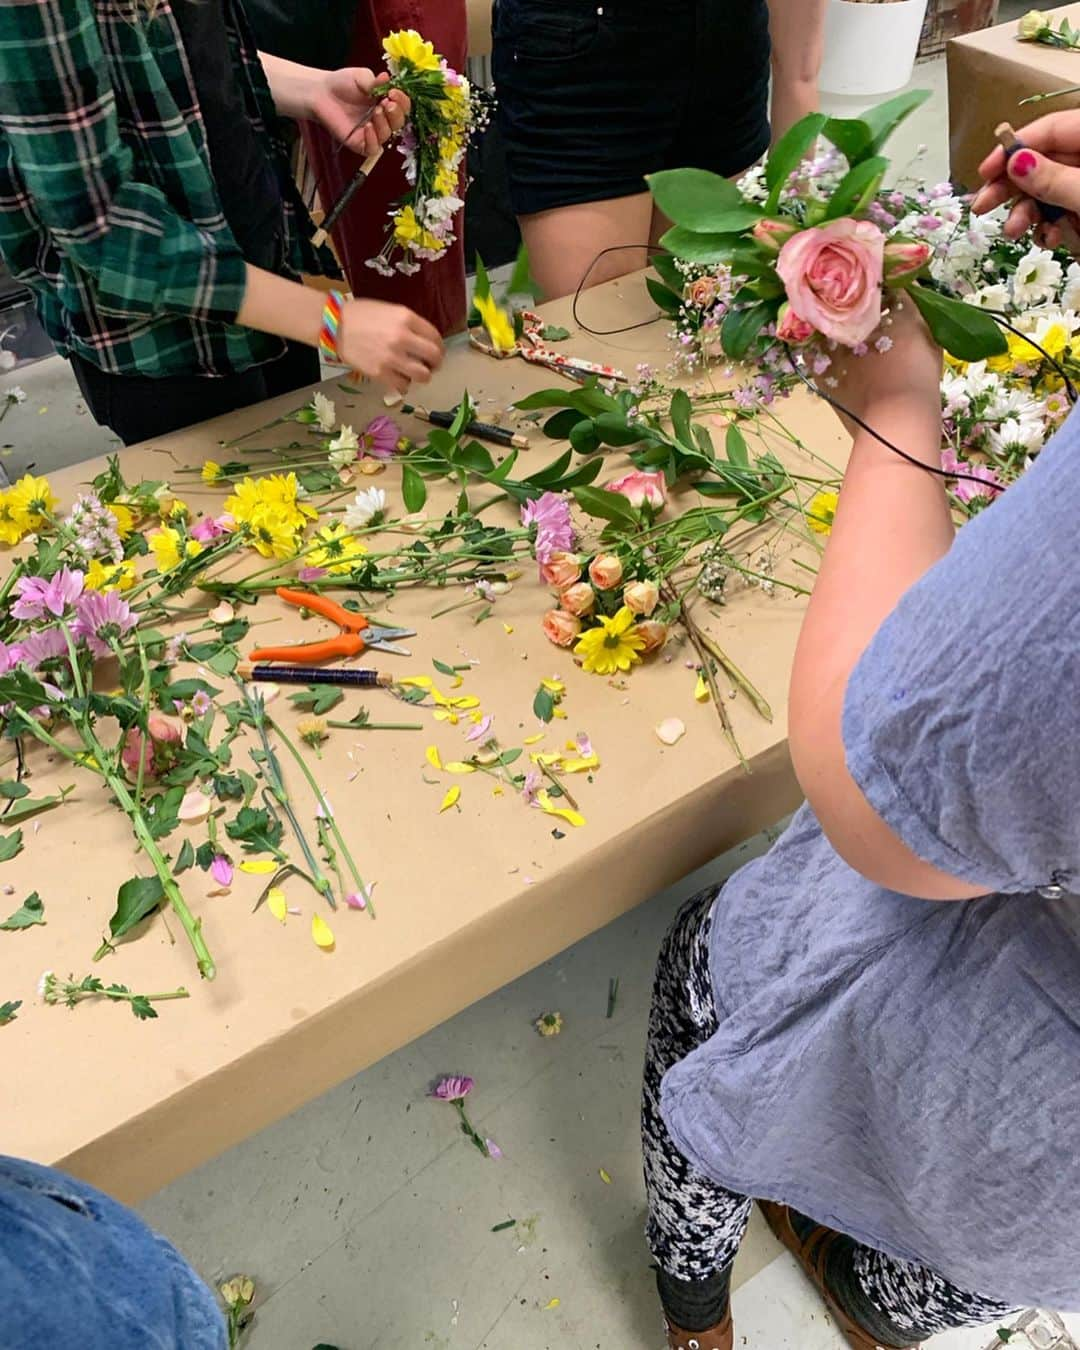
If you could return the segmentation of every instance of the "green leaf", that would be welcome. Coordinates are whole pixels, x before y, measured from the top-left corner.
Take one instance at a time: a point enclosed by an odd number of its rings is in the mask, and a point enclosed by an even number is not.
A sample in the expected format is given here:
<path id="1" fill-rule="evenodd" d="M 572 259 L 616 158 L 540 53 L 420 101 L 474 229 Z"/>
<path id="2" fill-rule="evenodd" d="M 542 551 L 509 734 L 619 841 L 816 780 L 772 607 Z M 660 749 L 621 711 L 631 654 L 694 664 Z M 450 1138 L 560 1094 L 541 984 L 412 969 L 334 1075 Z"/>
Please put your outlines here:
<path id="1" fill-rule="evenodd" d="M 515 447 L 486 477 L 486 482 L 497 484 L 501 483 L 508 477 L 518 458 L 519 452 Z"/>
<path id="2" fill-rule="evenodd" d="M 689 397 L 685 390 L 679 388 L 673 395 L 670 406 L 670 416 L 675 437 L 683 446 L 692 446 L 691 431 L 692 405 Z"/>
<path id="3" fill-rule="evenodd" d="M 651 260 L 652 266 L 666 286 L 676 293 L 681 294 L 685 288 L 686 280 L 679 269 L 675 257 L 669 253 L 661 253 L 653 256 Z"/>
<path id="4" fill-rule="evenodd" d="M 479 300 L 483 300 L 491 296 L 491 288 L 487 269 L 478 253 L 475 259 L 475 282 L 474 297 Z"/>
<path id="5" fill-rule="evenodd" d="M 638 514 L 623 495 L 600 488 L 586 487 L 576 487 L 574 491 L 574 496 L 580 507 L 591 516 L 609 521 L 619 527 L 629 530 L 636 530 L 639 526 Z"/>
<path id="6" fill-rule="evenodd" d="M 570 466 L 573 456 L 571 451 L 566 451 L 550 464 L 544 468 L 530 475 L 523 481 L 533 486 L 545 488 L 557 482 Z"/>
<path id="7" fill-rule="evenodd" d="M 737 186 L 726 178 L 705 170 L 693 168 L 683 168 L 657 172 L 647 176 L 646 180 L 657 206 L 675 224 L 698 233 L 716 233 L 747 228 L 746 224 L 717 225 L 715 221 L 733 213 L 746 214 L 748 209 Z M 755 211 L 748 223 L 753 223 L 760 213 Z"/>
<path id="8" fill-rule="evenodd" d="M 672 316 L 677 314 L 682 304 L 682 297 L 662 283 L 651 277 L 646 277 L 646 287 L 651 297 L 664 314 Z"/>
<path id="9" fill-rule="evenodd" d="M 516 1223 L 515 1219 L 509 1219 L 492 1227 L 490 1231 L 493 1233 L 497 1233 L 515 1227 Z"/>
<path id="10" fill-rule="evenodd" d="M 552 415 L 545 423 L 543 429 L 545 436 L 555 440 L 564 440 L 569 438 L 574 428 L 583 419 L 583 415 L 578 410 L 571 408 L 566 408 Z"/>
<path id="11" fill-rule="evenodd" d="M 134 1016 L 140 1020 L 156 1019 L 158 1014 L 147 997 L 143 995 L 134 995 L 129 1001 L 129 1005 Z"/>
<path id="12" fill-rule="evenodd" d="M 11 834 L 4 836 L 0 836 L 0 862 L 9 861 L 21 851 L 23 844 L 22 830 L 17 829 Z"/>
<path id="13" fill-rule="evenodd" d="M 491 453 L 477 441 L 473 441 L 466 445 L 459 447 L 453 456 L 453 462 L 456 467 L 461 467 L 478 474 L 489 474 L 495 467 Z"/>
<path id="14" fill-rule="evenodd" d="M 557 342 L 565 340 L 570 337 L 570 331 L 563 327 L 556 325 L 545 324 L 540 331 L 540 336 L 542 340 L 553 342 Z"/>
<path id="15" fill-rule="evenodd" d="M 601 442 L 609 446 L 620 447 L 635 444 L 641 441 L 643 434 L 643 427 L 627 421 L 626 413 L 621 411 L 617 413 L 603 413 L 594 419 L 593 425 Z"/>
<path id="16" fill-rule="evenodd" d="M 128 880 L 118 889 L 116 909 L 109 922 L 110 934 L 113 942 L 121 938 L 158 908 L 164 898 L 164 889 L 159 876 L 145 877 L 138 876 Z"/>
<path id="17" fill-rule="evenodd" d="M 60 794 L 39 799 L 25 798 L 17 802 L 9 811 L 5 812 L 2 818 L 4 824 L 12 824 L 29 818 L 37 814 L 58 807 L 75 788 L 71 787 L 63 790 Z"/>
<path id="18" fill-rule="evenodd" d="M 863 211 L 876 194 L 890 162 L 883 157 L 873 157 L 862 161 L 845 175 L 831 197 L 826 213 L 826 219 L 831 220 L 858 214 Z"/>
<path id="19" fill-rule="evenodd" d="M 9 800 L 20 799 L 29 795 L 30 790 L 24 783 L 13 780 L 0 783 L 0 796 Z"/>
<path id="20" fill-rule="evenodd" d="M 229 774 L 218 774 L 213 777 L 214 794 L 223 801 L 232 800 L 242 800 L 245 795 L 245 787 L 244 782 L 240 775 L 236 773 Z"/>
<path id="21" fill-rule="evenodd" d="M 195 862 L 195 853 L 191 841 L 184 839 L 176 862 L 173 868 L 174 875 L 178 876 L 193 866 Z"/>
<path id="22" fill-rule="evenodd" d="M 727 456 L 732 463 L 744 468 L 749 467 L 749 457 L 747 444 L 745 438 L 737 425 L 731 424 L 728 429 L 725 444 Z"/>
<path id="23" fill-rule="evenodd" d="M 236 651 L 230 647 L 224 647 L 206 660 L 205 664 L 209 669 L 222 676 L 229 676 L 235 671 L 239 659 Z"/>
<path id="24" fill-rule="evenodd" d="M 501 753 L 497 762 L 501 767 L 506 767 L 517 761 L 521 756 L 523 752 L 523 748 L 512 748 Z"/>
<path id="25" fill-rule="evenodd" d="M 20 907 L 6 920 L 0 924 L 0 930 L 15 931 L 24 929 L 45 923 L 44 914 L 44 906 L 37 892 L 32 892 Z"/>
<path id="26" fill-rule="evenodd" d="M 555 701 L 553 694 L 542 686 L 536 692 L 533 704 L 533 711 L 539 720 L 545 723 L 550 723 L 554 715 Z"/>
<path id="27" fill-rule="evenodd" d="M 969 304 L 948 298 L 924 286 L 914 285 L 909 292 L 936 342 L 948 353 L 960 360 L 975 362 L 1006 352 L 1008 348 L 1006 338 L 991 316 Z"/>
<path id="28" fill-rule="evenodd" d="M 409 513 L 421 511 L 427 499 L 427 489 L 424 481 L 414 468 L 405 463 L 402 468 L 402 498 Z"/>
<path id="29" fill-rule="evenodd" d="M 792 126 L 776 144 L 770 153 L 766 166 L 766 183 L 771 192 L 764 208 L 767 214 L 777 209 L 782 191 L 788 180 L 810 150 L 828 120 L 824 114 L 814 113 L 803 118 Z"/>
<path id="30" fill-rule="evenodd" d="M 725 317 L 721 330 L 721 340 L 724 352 L 735 360 L 744 357 L 764 326 L 775 316 L 777 309 L 775 302 L 761 301 L 743 308 L 730 310 Z"/>
<path id="31" fill-rule="evenodd" d="M 845 156 L 852 167 L 881 150 L 898 126 L 930 97 L 930 90 L 913 90 L 890 99 L 870 110 L 857 119 L 828 119 L 822 132 Z"/>
<path id="32" fill-rule="evenodd" d="M 531 273 L 529 257 L 526 246 L 523 242 L 519 248 L 507 290 L 507 295 L 526 295 L 536 298 L 540 296 L 541 292 Z"/>
<path id="33" fill-rule="evenodd" d="M 577 423 L 571 431 L 569 437 L 570 443 L 576 453 L 583 456 L 589 456 L 595 454 L 600 447 L 601 439 L 595 423 L 591 420 L 582 420 Z"/>
<path id="34" fill-rule="evenodd" d="M 290 701 L 298 708 L 318 716 L 330 710 L 343 700 L 344 695 L 341 689 L 330 686 L 320 685 L 308 687 L 290 696 Z"/>
<path id="35" fill-rule="evenodd" d="M 0 1003 L 0 1026 L 6 1025 L 16 1019 L 17 1011 L 23 1005 L 21 1000 L 7 1001 Z"/>
<path id="36" fill-rule="evenodd" d="M 728 262 L 740 238 L 739 234 L 725 233 L 695 233 L 677 225 L 667 231 L 659 242 L 678 258 L 685 261 L 710 264 Z"/>
<path id="37" fill-rule="evenodd" d="M 228 837 L 240 843 L 246 852 L 276 851 L 282 840 L 284 829 L 281 821 L 273 819 L 266 809 L 261 808 L 244 807 L 238 813 L 235 819 L 226 824 L 226 833 Z"/>

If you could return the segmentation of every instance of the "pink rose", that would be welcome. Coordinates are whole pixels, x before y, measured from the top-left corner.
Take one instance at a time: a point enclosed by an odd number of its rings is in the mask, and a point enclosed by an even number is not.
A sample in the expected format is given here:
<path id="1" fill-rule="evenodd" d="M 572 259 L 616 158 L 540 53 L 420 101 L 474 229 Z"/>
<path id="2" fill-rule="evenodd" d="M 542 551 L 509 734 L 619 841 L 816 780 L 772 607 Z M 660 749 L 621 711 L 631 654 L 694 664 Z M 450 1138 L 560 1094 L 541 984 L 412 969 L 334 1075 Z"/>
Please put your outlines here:
<path id="1" fill-rule="evenodd" d="M 583 617 L 592 613 L 595 606 L 595 593 L 592 586 L 586 582 L 579 582 L 567 588 L 560 596 L 560 603 L 563 610 L 578 617 Z"/>
<path id="2" fill-rule="evenodd" d="M 781 341 L 795 345 L 801 345 L 809 341 L 814 334 L 813 326 L 801 318 L 789 304 L 784 304 L 780 310 L 777 327 L 777 338 Z"/>
<path id="3" fill-rule="evenodd" d="M 121 754 L 121 760 L 126 771 L 134 778 L 138 775 L 140 757 L 144 756 L 144 776 L 153 779 L 170 770 L 175 764 L 183 733 L 181 724 L 157 712 L 151 712 L 148 719 L 149 738 L 145 742 L 141 731 L 135 727 L 128 729 Z"/>
<path id="4" fill-rule="evenodd" d="M 635 470 L 606 485 L 606 490 L 623 495 L 636 509 L 646 505 L 655 510 L 661 509 L 666 501 L 666 483 L 662 472 L 647 472 Z"/>
<path id="5" fill-rule="evenodd" d="M 916 274 L 924 268 L 931 258 L 933 250 L 928 241 L 897 239 L 886 243 L 884 250 L 884 278 L 886 285 L 895 284 Z"/>
<path id="6" fill-rule="evenodd" d="M 687 288 L 687 297 L 690 303 L 697 307 L 704 308 L 710 305 L 715 299 L 718 293 L 719 285 L 716 276 L 706 276 L 695 279 Z"/>
<path id="7" fill-rule="evenodd" d="M 623 603 L 635 614 L 648 617 L 652 613 L 659 601 L 660 592 L 657 584 L 649 579 L 634 582 L 626 586 L 623 593 Z"/>
<path id="8" fill-rule="evenodd" d="M 593 560 L 589 567 L 589 577 L 597 589 L 604 591 L 612 589 L 619 584 L 623 576 L 623 566 L 618 556 L 611 554 L 599 554 Z"/>
<path id="9" fill-rule="evenodd" d="M 540 575 L 543 582 L 559 591 L 564 590 L 579 580 L 582 575 L 582 563 L 576 555 L 562 551 L 555 551 L 540 567 Z"/>
<path id="10" fill-rule="evenodd" d="M 792 238 L 799 228 L 796 222 L 787 219 L 765 218 L 756 223 L 752 231 L 755 241 L 770 252 L 778 252 L 788 240 Z"/>
<path id="11" fill-rule="evenodd" d="M 878 325 L 881 318 L 884 249 L 884 235 L 870 222 L 844 218 L 799 232 L 783 245 L 775 267 L 784 284 L 793 310 L 822 334 L 850 348 L 868 339 Z"/>
<path id="12" fill-rule="evenodd" d="M 636 625 L 636 630 L 639 636 L 643 639 L 645 644 L 641 651 L 643 655 L 658 651 L 665 645 L 669 632 L 667 625 L 655 620 L 644 620 Z"/>
<path id="13" fill-rule="evenodd" d="M 547 611 L 542 618 L 542 626 L 545 636 L 554 644 L 561 647 L 570 647 L 577 639 L 581 630 L 581 623 L 578 618 L 560 609 Z"/>

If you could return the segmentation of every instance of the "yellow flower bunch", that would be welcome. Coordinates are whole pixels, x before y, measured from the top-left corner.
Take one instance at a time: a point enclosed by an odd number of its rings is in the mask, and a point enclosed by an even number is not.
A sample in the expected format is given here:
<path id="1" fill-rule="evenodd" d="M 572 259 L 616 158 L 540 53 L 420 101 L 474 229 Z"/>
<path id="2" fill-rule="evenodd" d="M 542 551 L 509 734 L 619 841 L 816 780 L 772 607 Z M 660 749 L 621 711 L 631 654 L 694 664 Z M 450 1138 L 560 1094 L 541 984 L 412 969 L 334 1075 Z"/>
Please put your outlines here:
<path id="1" fill-rule="evenodd" d="M 394 76 L 399 73 L 402 66 L 408 65 L 417 71 L 440 70 L 441 59 L 435 53 L 432 43 L 423 39 L 419 33 L 411 29 L 394 32 L 384 39 L 383 46 L 389 68 Z"/>
<path id="2" fill-rule="evenodd" d="M 184 560 L 199 556 L 204 550 L 204 545 L 193 539 L 187 539 L 176 529 L 170 526 L 166 526 L 150 535 L 147 541 L 154 556 L 159 573 L 167 573 L 178 567 Z"/>
<path id="3" fill-rule="evenodd" d="M 103 592 L 129 590 L 136 583 L 136 565 L 134 559 L 127 559 L 115 564 L 106 564 L 97 559 L 91 559 L 86 573 L 85 584 L 86 589 Z"/>
<path id="4" fill-rule="evenodd" d="M 226 498 L 225 509 L 246 533 L 253 546 L 264 557 L 286 558 L 296 553 L 307 524 L 317 518 L 317 511 L 299 499 L 299 486 L 295 473 L 269 475 L 259 479 L 246 478 L 236 486 L 234 494 Z"/>
<path id="5" fill-rule="evenodd" d="M 352 571 L 355 563 L 367 553 L 367 548 L 351 534 L 341 522 L 336 522 L 317 531 L 304 557 L 305 565 L 324 569 L 331 574 L 346 574 Z"/>
<path id="6" fill-rule="evenodd" d="M 16 484 L 0 494 L 0 543 L 11 545 L 18 543 L 25 535 L 41 528 L 58 504 L 58 499 L 53 495 L 47 478 L 26 474 Z"/>

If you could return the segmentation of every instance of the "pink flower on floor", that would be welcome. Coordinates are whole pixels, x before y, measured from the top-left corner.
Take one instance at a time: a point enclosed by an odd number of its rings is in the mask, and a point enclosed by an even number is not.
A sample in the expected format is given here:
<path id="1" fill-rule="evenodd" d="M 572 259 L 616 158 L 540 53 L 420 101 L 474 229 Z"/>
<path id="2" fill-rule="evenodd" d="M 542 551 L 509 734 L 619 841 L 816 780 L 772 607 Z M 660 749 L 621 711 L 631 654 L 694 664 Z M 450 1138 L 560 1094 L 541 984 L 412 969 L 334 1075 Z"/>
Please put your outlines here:
<path id="1" fill-rule="evenodd" d="M 636 508 L 647 506 L 651 509 L 657 511 L 663 508 L 667 497 L 665 478 L 663 472 L 647 472 L 635 470 L 607 484 L 605 489 L 623 496 Z"/>
<path id="2" fill-rule="evenodd" d="M 204 545 L 214 542 L 230 533 L 233 522 L 231 517 L 224 516 L 217 518 L 207 516 L 202 518 L 190 528 L 191 537 Z"/>
<path id="3" fill-rule="evenodd" d="M 205 716 L 210 710 L 212 706 L 212 701 L 209 695 L 204 690 L 200 690 L 192 697 L 191 704 L 191 709 L 198 716 Z"/>
<path id="4" fill-rule="evenodd" d="M 30 670 L 35 670 L 45 662 L 69 654 L 64 632 L 56 626 L 42 631 L 31 634 L 10 650 L 18 653 L 17 659 L 19 664 Z"/>
<path id="5" fill-rule="evenodd" d="M 775 265 L 795 313 L 827 337 L 849 347 L 868 339 L 881 321 L 885 237 L 872 222 L 842 218 L 797 233 L 783 245 Z"/>
<path id="6" fill-rule="evenodd" d="M 310 582 L 322 579 L 328 574 L 325 568 L 314 566 L 306 566 L 300 568 L 298 572 L 298 579 L 303 582 Z"/>
<path id="7" fill-rule="evenodd" d="M 391 417 L 381 414 L 372 419 L 359 437 L 359 451 L 358 458 L 363 458 L 365 454 L 375 459 L 386 460 L 392 458 L 397 448 L 401 435 L 400 429 Z"/>
<path id="8" fill-rule="evenodd" d="M 429 1095 L 441 1101 L 454 1102 L 461 1101 L 470 1094 L 476 1084 L 470 1076 L 446 1076 L 437 1082 Z"/>
<path id="9" fill-rule="evenodd" d="M 0 674 L 6 674 L 20 662 L 20 648 L 16 645 L 10 645 L 0 641 Z"/>
<path id="10" fill-rule="evenodd" d="M 144 776 L 154 778 L 174 767 L 182 740 L 183 731 L 180 724 L 158 712 L 151 712 L 148 718 L 149 737 L 145 741 L 142 733 L 137 727 L 130 728 L 126 734 L 121 755 L 121 761 L 127 773 L 134 778 L 138 774 L 140 755 L 144 755 Z"/>
<path id="11" fill-rule="evenodd" d="M 82 571 L 72 570 L 64 566 L 52 578 L 34 577 L 22 577 L 16 583 L 17 598 L 11 606 L 12 617 L 22 620 L 32 620 L 45 618 L 47 614 L 59 618 L 69 606 L 73 605 L 83 592 L 85 576 Z"/>
<path id="12" fill-rule="evenodd" d="M 214 857 L 209 870 L 212 878 L 218 886 L 227 887 L 231 885 L 234 873 L 233 865 L 227 856 L 219 854 Z"/>
<path id="13" fill-rule="evenodd" d="M 561 494 L 546 492 L 538 498 L 524 504 L 521 510 L 521 523 L 526 526 L 536 525 L 535 555 L 542 567 L 557 553 L 565 553 L 573 548 L 574 539 L 568 500 Z"/>
<path id="14" fill-rule="evenodd" d="M 116 591 L 106 592 L 86 592 L 80 596 L 76 604 L 76 616 L 71 625 L 72 634 L 85 640 L 92 653 L 99 657 L 109 654 L 113 644 L 137 626 L 137 618 L 132 612 L 128 603 Z"/>

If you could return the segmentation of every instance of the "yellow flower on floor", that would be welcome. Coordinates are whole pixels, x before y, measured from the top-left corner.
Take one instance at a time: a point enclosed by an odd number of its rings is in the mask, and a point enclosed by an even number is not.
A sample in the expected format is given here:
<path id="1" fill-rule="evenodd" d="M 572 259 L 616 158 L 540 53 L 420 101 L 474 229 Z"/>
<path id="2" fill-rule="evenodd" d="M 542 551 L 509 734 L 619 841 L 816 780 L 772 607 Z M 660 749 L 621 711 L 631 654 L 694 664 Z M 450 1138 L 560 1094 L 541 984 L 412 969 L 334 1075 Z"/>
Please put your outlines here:
<path id="1" fill-rule="evenodd" d="M 509 316 L 497 304 L 492 295 L 477 297 L 474 302 L 495 350 L 499 352 L 508 352 L 514 349 L 516 342 L 513 324 Z"/>
<path id="2" fill-rule="evenodd" d="M 107 509 L 113 516 L 115 520 L 119 537 L 122 541 L 127 539 L 133 531 L 135 526 L 135 514 L 130 507 L 122 503 L 116 502 L 108 504 Z"/>
<path id="3" fill-rule="evenodd" d="M 574 648 L 575 653 L 583 658 L 583 669 L 603 676 L 629 671 L 634 664 L 640 662 L 640 653 L 646 642 L 636 630 L 636 617 L 630 609 L 624 606 L 612 618 L 600 617 L 599 626 L 584 633 Z"/>
<path id="4" fill-rule="evenodd" d="M 400 64 L 407 62 L 419 71 L 440 69 L 440 63 L 431 42 L 425 41 L 415 29 L 400 30 L 390 34 L 383 40 L 383 49 L 389 59 Z"/>
<path id="5" fill-rule="evenodd" d="M 211 460 L 204 461 L 201 471 L 201 477 L 203 482 L 209 485 L 213 485 L 220 481 L 223 476 L 223 470 L 220 464 Z"/>
<path id="6" fill-rule="evenodd" d="M 262 505 L 246 523 L 251 543 L 263 557 L 291 558 L 297 550 L 303 525 L 302 519 L 298 527 L 296 516 L 283 507 L 275 505 Z"/>
<path id="7" fill-rule="evenodd" d="M 165 527 L 149 535 L 147 541 L 152 552 L 159 572 L 166 573 L 178 567 L 182 560 L 180 548 L 180 534 L 175 528 Z"/>
<path id="8" fill-rule="evenodd" d="M 46 515 L 52 513 L 59 501 L 52 493 L 48 480 L 43 477 L 37 478 L 27 473 L 9 491 L 7 495 L 14 518 L 22 524 L 25 531 L 38 529 L 44 523 Z"/>
<path id="9" fill-rule="evenodd" d="M 356 562 L 367 553 L 367 548 L 350 534 L 342 523 L 336 522 L 317 531 L 305 556 L 305 565 L 325 569 L 332 574 L 347 574 L 352 570 Z"/>
<path id="10" fill-rule="evenodd" d="M 0 543 L 11 545 L 18 543 L 26 532 L 28 528 L 21 517 L 17 516 L 9 492 L 5 492 L 0 495 Z"/>
<path id="11" fill-rule="evenodd" d="M 225 510 L 240 524 L 252 524 L 258 515 L 269 508 L 287 518 L 295 531 L 302 530 L 306 522 L 317 517 L 315 509 L 299 500 L 299 486 L 295 473 L 270 475 L 259 479 L 245 478 L 225 501 Z"/>
<path id="12" fill-rule="evenodd" d="M 838 493 L 834 491 L 819 491 L 811 500 L 807 507 L 808 524 L 813 531 L 827 536 L 831 532 L 838 504 Z"/>
<path id="13" fill-rule="evenodd" d="M 178 498 L 174 498 L 161 513 L 163 519 L 176 520 L 184 520 L 191 514 L 188 506 L 185 502 Z"/>
<path id="14" fill-rule="evenodd" d="M 86 589 L 103 592 L 128 590 L 134 585 L 136 578 L 136 565 L 133 559 L 124 560 L 116 564 L 103 564 L 100 560 L 94 559 L 90 563 L 86 573 L 85 584 Z"/>

